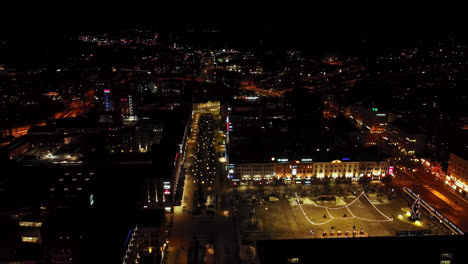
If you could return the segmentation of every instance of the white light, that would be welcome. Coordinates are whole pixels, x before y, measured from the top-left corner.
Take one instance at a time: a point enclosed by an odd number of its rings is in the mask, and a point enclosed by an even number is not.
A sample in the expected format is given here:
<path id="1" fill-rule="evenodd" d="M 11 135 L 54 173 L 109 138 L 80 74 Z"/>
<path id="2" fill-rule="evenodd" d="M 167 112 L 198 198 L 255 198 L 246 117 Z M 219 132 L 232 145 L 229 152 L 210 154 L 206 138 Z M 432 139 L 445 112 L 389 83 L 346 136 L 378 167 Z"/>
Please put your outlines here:
<path id="1" fill-rule="evenodd" d="M 385 215 L 372 204 L 365 193 L 363 191 L 357 198 L 348 204 L 344 206 L 340 207 L 331 207 L 321 206 L 314 204 L 314 206 L 321 208 L 325 208 L 326 211 L 330 218 L 330 219 L 324 222 L 319 223 L 315 223 L 308 218 L 303 209 L 301 204 L 298 201 L 298 197 L 297 193 L 295 194 L 297 203 L 302 211 L 305 218 L 313 225 L 322 225 L 327 223 L 333 220 L 334 219 L 350 219 L 354 218 L 365 221 L 372 222 L 386 222 L 393 221 L 393 218 L 391 218 Z M 386 218 L 385 220 L 376 220 L 358 217 L 359 216 L 354 215 L 348 207 L 358 200 L 363 195 L 369 202 L 382 216 Z M 347 211 L 351 214 L 351 217 L 333 217 L 328 210 L 333 210 L 342 209 L 346 207 Z"/>

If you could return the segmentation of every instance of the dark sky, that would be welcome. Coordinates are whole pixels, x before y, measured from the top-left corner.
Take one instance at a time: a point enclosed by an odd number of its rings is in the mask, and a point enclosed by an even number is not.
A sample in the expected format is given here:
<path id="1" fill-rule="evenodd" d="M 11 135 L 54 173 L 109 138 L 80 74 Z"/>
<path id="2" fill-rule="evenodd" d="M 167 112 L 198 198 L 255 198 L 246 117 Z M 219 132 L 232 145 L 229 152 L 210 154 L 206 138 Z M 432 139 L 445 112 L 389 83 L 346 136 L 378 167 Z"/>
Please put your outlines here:
<path id="1" fill-rule="evenodd" d="M 432 4 L 428 1 L 418 4 L 393 1 L 376 1 L 372 4 L 366 3 L 356 4 L 356 1 L 347 1 L 345 5 L 335 1 L 271 1 L 260 3 L 256 1 L 172 1 L 112 1 L 96 1 L 63 1 L 58 3 L 42 1 L 16 1 L 0 9 L 1 22 L 0 26 L 1 38 L 31 39 L 46 40 L 60 35 L 83 31 L 102 31 L 143 26 L 160 31 L 178 29 L 191 25 L 214 26 L 232 34 L 236 38 L 249 38 L 267 35 L 271 38 L 284 38 L 298 41 L 311 40 L 324 43 L 350 40 L 371 39 L 382 42 L 389 42 L 422 37 L 435 38 L 447 34 L 464 35 L 467 22 L 463 7 L 443 2 Z"/>

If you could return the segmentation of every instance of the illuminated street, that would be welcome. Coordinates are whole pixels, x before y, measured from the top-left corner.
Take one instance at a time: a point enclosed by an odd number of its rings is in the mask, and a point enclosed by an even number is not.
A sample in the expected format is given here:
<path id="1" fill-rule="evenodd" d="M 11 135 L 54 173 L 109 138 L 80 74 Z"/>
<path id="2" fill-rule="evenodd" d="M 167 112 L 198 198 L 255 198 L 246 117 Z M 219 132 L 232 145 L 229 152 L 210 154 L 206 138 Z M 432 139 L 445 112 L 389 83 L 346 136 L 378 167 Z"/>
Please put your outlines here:
<path id="1" fill-rule="evenodd" d="M 401 187 L 405 186 L 412 189 L 430 204 L 463 230 L 468 231 L 468 206 L 468 202 L 450 190 L 450 187 L 446 185 L 431 174 L 420 170 L 416 172 L 405 170 L 398 170 L 395 185 Z"/>

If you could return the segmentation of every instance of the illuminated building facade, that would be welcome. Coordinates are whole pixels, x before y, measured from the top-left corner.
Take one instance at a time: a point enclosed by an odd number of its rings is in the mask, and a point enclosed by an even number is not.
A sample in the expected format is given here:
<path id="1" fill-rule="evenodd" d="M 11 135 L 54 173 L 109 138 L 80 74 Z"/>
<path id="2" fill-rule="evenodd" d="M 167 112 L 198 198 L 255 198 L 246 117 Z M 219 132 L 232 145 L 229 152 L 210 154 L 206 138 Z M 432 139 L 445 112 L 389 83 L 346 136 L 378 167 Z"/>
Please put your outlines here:
<path id="1" fill-rule="evenodd" d="M 255 183 L 260 184 L 263 182 L 268 183 L 272 182 L 275 174 L 275 163 L 241 163 L 239 164 L 230 164 L 229 169 L 229 176 L 231 180 L 234 185 L 240 184 L 241 185 L 248 183 Z"/>
<path id="2" fill-rule="evenodd" d="M 275 179 L 284 181 L 287 184 L 310 184 L 311 178 L 336 178 L 341 177 L 350 178 L 355 181 L 360 177 L 372 177 L 372 180 L 380 180 L 389 175 L 390 165 L 389 161 L 348 161 L 334 160 L 330 162 L 314 162 L 310 159 L 305 159 L 294 161 L 289 161 L 286 159 L 278 159 L 276 163 L 250 163 L 230 164 L 229 169 L 229 177 L 234 185 L 268 184 L 272 183 Z"/>
<path id="3" fill-rule="evenodd" d="M 151 148 L 152 144 L 159 144 L 161 140 L 163 131 L 163 125 L 158 123 L 154 123 L 143 119 L 136 127 L 136 132 L 138 148 L 138 152 L 148 152 Z"/>
<path id="4" fill-rule="evenodd" d="M 105 111 L 111 111 L 112 109 L 111 100 L 110 89 L 104 89 L 104 97 Z"/>
<path id="5" fill-rule="evenodd" d="M 459 193 L 466 197 L 468 192 L 468 160 L 464 157 L 451 153 L 445 183 L 449 185 Z"/>
<path id="6" fill-rule="evenodd" d="M 383 139 L 387 141 L 388 144 L 393 145 L 398 148 L 398 151 L 405 155 L 419 155 L 423 153 L 424 149 L 425 142 L 425 138 L 424 134 L 418 132 L 414 129 L 412 129 L 400 122 L 391 123 L 386 126 Z"/>

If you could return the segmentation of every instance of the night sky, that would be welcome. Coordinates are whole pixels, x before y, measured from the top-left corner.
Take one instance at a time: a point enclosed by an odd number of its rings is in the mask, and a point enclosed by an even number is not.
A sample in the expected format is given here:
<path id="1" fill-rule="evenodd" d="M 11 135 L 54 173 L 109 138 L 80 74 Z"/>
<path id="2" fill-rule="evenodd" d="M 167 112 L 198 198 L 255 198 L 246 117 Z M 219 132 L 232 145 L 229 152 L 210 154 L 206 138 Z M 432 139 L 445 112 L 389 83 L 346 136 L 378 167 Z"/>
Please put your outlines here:
<path id="1" fill-rule="evenodd" d="M 394 1 L 381 2 L 373 4 L 343 4 L 338 2 L 326 3 L 311 1 L 307 3 L 297 1 L 256 3 L 237 1 L 222 1 L 227 3 L 205 1 L 201 4 L 197 1 L 179 1 L 172 3 L 157 1 L 142 3 L 137 1 L 125 2 L 109 1 L 99 4 L 89 1 L 70 1 L 59 3 L 50 3 L 31 1 L 9 4 L 0 11 L 3 19 L 0 28 L 8 36 L 21 37 L 38 35 L 42 37 L 81 31 L 117 30 L 122 28 L 143 26 L 161 30 L 171 30 L 183 28 L 189 25 L 215 26 L 240 35 L 260 32 L 281 37 L 298 37 L 302 39 L 315 39 L 319 42 L 334 40 L 373 38 L 385 41 L 418 36 L 429 36 L 450 33 L 459 33 L 467 22 L 464 16 L 462 7 L 446 3 L 430 4 L 411 4 Z"/>
<path id="2" fill-rule="evenodd" d="M 195 35 L 186 41 L 202 45 L 223 48 L 228 48 L 299 49 L 315 55 L 364 55 L 389 51 L 388 49 L 412 46 L 419 40 L 441 40 L 453 35 L 462 40 L 468 38 L 464 31 L 465 20 L 462 8 L 455 5 L 444 4 L 434 5 L 421 5 L 395 2 L 374 4 L 352 4 L 312 2 L 308 4 L 288 1 L 276 3 L 272 1 L 262 4 L 249 2 L 231 1 L 224 4 L 203 1 L 204 5 L 194 1 L 176 3 L 153 1 L 148 3 L 130 2 L 121 3 L 116 1 L 105 4 L 87 1 L 76 1 L 64 3 L 39 3 L 30 1 L 31 3 L 11 3 L 0 11 L 3 20 L 0 24 L 0 40 L 5 39 L 9 41 L 8 49 L 0 50 L 0 56 L 11 56 L 18 60 L 26 61 L 37 56 L 39 61 L 44 61 L 43 55 L 52 56 L 61 50 L 70 49 L 61 44 L 65 37 L 86 33 L 117 32 L 121 30 L 136 28 L 151 29 L 159 33 L 161 42 L 174 32 L 182 32 L 189 27 L 197 29 L 217 29 L 220 33 Z"/>

